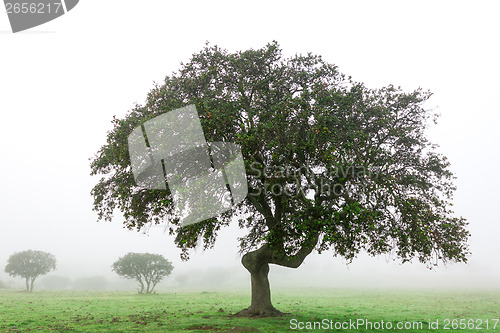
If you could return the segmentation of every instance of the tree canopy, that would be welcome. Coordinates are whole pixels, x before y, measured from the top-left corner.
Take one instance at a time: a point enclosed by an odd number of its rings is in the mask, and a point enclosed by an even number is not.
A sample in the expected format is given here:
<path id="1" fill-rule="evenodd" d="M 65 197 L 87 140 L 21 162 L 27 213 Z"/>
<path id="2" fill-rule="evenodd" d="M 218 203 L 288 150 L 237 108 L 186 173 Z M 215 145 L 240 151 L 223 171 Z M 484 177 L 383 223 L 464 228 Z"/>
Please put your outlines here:
<path id="1" fill-rule="evenodd" d="M 129 253 L 120 258 L 112 265 L 113 271 L 117 273 L 120 276 L 130 279 L 134 279 L 138 281 L 140 285 L 139 293 L 152 293 L 155 287 L 160 281 L 171 273 L 173 269 L 173 264 L 161 255 L 157 254 L 143 253 Z"/>
<path id="2" fill-rule="evenodd" d="M 430 265 L 448 261 L 465 262 L 468 253 L 466 219 L 454 216 L 450 208 L 454 184 L 448 161 L 425 136 L 425 128 L 438 117 L 423 106 L 432 94 L 420 88 L 408 93 L 392 85 L 378 89 L 371 89 L 340 72 L 336 66 L 313 54 L 284 57 L 278 43 L 274 42 L 262 48 L 232 53 L 216 46 L 208 45 L 150 91 L 144 105 L 137 105 L 122 119 L 114 118 L 106 142 L 91 161 L 92 174 L 104 175 L 93 189 L 94 207 L 100 219 L 111 219 L 116 208 L 123 213 L 125 226 L 131 229 L 142 229 L 149 225 L 167 222 L 170 233 L 176 235 L 175 243 L 183 250 L 182 259 L 189 259 L 189 250 L 201 244 L 205 249 L 213 246 L 219 230 L 237 217 L 239 226 L 249 232 L 239 240 L 243 264 L 252 275 L 252 304 L 247 312 L 251 314 L 276 313 L 271 304 L 267 275 L 270 263 L 295 268 L 315 249 L 319 252 L 331 249 L 334 254 L 352 260 L 361 250 L 373 255 L 391 252 L 404 263 L 415 258 Z M 231 142 L 240 145 L 245 164 L 249 193 L 244 201 L 217 217 L 182 228 L 176 215 L 170 190 L 150 190 L 140 188 L 134 183 L 127 146 L 127 137 L 135 127 L 159 115 L 190 104 L 196 106 L 207 141 Z"/>
<path id="3" fill-rule="evenodd" d="M 25 279 L 26 290 L 31 292 L 33 289 L 35 280 L 40 276 L 48 273 L 51 271 L 56 269 L 56 260 L 55 256 L 49 253 L 41 251 L 29 250 L 15 253 L 9 257 L 8 262 L 5 268 L 5 272 L 14 277 L 19 276 Z"/>

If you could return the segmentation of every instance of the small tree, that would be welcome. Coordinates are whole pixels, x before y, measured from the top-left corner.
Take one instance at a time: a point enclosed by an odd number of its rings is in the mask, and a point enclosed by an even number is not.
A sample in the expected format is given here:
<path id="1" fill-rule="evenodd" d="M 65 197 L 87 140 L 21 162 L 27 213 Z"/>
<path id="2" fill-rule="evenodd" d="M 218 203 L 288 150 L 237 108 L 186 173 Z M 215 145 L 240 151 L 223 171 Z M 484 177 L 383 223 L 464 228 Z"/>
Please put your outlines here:
<path id="1" fill-rule="evenodd" d="M 122 277 L 130 279 L 134 279 L 138 281 L 140 285 L 139 294 L 146 293 L 152 293 L 156 285 L 165 277 L 169 275 L 173 269 L 173 265 L 161 255 L 157 254 L 143 253 L 128 253 L 128 254 L 120 258 L 112 265 L 113 271 Z"/>
<path id="2" fill-rule="evenodd" d="M 56 260 L 55 256 L 49 253 L 41 251 L 29 250 L 15 253 L 9 257 L 8 262 L 5 268 L 5 272 L 14 277 L 19 276 L 25 278 L 26 290 L 30 292 L 33 290 L 34 282 L 39 276 L 44 275 L 56 269 Z"/>

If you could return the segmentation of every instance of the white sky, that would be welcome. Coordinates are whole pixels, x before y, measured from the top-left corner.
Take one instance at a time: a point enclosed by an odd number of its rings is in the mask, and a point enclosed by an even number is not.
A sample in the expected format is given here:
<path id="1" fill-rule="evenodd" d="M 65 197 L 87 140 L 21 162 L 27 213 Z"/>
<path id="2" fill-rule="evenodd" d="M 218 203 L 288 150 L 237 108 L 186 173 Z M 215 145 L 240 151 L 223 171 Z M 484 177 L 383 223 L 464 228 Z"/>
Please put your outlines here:
<path id="1" fill-rule="evenodd" d="M 233 51 L 260 47 L 276 39 L 287 55 L 311 51 L 338 65 L 341 71 L 373 88 L 393 83 L 411 91 L 420 86 L 435 93 L 428 105 L 442 114 L 438 125 L 429 130 L 429 136 L 449 158 L 458 178 L 454 210 L 470 221 L 472 257 L 469 264 L 441 266 L 433 273 L 418 264 L 400 266 L 380 258 L 361 258 L 347 267 L 341 259 L 332 259 L 330 254 L 311 255 L 299 270 L 272 269 L 271 279 L 282 277 L 308 285 L 321 283 L 333 286 L 385 285 L 476 286 L 500 286 L 500 223 L 497 167 L 500 163 L 498 144 L 500 55 L 498 36 L 500 32 L 499 3 L 495 1 L 272 1 L 176 1 L 82 0 L 71 12 L 53 21 L 22 33 L 12 34 L 6 13 L 0 13 L 0 176 L 0 280 L 9 279 L 2 270 L 10 253 L 30 248 L 52 252 L 59 258 L 59 267 L 55 274 L 70 276 L 108 274 L 111 262 L 128 251 L 160 252 L 174 262 L 177 274 L 216 267 L 232 267 L 246 286 L 248 276 L 240 265 L 236 246 L 237 228 L 231 228 L 222 233 L 215 249 L 205 253 L 197 251 L 190 262 L 181 262 L 172 239 L 156 229 L 149 235 L 123 230 L 119 216 L 113 223 L 96 223 L 96 215 L 91 209 L 90 191 L 97 178 L 90 177 L 89 159 L 103 143 L 113 115 L 122 116 L 137 102 L 142 103 L 154 82 L 160 82 L 208 41 Z"/>

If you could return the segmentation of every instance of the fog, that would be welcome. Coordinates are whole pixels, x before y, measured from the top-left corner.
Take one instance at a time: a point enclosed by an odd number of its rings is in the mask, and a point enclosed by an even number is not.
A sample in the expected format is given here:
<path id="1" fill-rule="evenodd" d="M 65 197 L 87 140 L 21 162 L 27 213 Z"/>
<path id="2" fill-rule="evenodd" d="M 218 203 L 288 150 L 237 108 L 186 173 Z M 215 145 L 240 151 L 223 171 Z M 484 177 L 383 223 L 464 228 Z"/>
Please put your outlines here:
<path id="1" fill-rule="evenodd" d="M 35 288 L 50 289 L 54 283 L 77 289 L 136 289 L 135 283 L 120 278 L 111 271 L 111 263 L 128 252 L 148 252 L 162 254 L 174 264 L 173 273 L 158 286 L 159 290 L 250 288 L 250 277 L 240 263 L 237 238 L 244 233 L 235 223 L 221 231 L 214 249 L 192 251 L 190 261 L 182 262 L 172 239 L 160 226 L 141 233 L 124 229 L 119 213 L 112 222 L 98 222 L 92 207 L 91 189 L 99 178 L 90 176 L 89 160 L 104 142 L 113 115 L 121 117 L 137 103 L 143 103 L 154 82 L 160 82 L 208 41 L 233 51 L 262 47 L 274 39 L 279 42 L 285 55 L 312 52 L 337 65 L 340 71 L 373 88 L 393 84 L 409 91 L 421 86 L 435 93 L 426 106 L 441 114 L 438 124 L 428 129 L 428 136 L 448 158 L 456 176 L 455 213 L 469 221 L 471 255 L 468 264 L 441 264 L 432 270 L 417 262 L 401 264 L 390 255 L 371 258 L 362 254 L 350 264 L 328 252 L 311 254 L 298 270 L 271 266 L 270 280 L 272 287 L 393 288 L 500 288 L 500 216 L 497 211 L 500 183 L 496 168 L 500 163 L 499 103 L 500 53 L 497 42 L 500 23 L 496 17 L 500 6 L 495 2 L 472 3 L 419 1 L 348 2 L 255 2 L 251 5 L 217 1 L 216 5 L 202 2 L 168 4 L 160 1 L 84 1 L 66 16 L 24 33 L 11 34 L 7 15 L 0 15 L 0 111 L 2 120 L 0 166 L 0 281 L 14 288 L 22 288 L 23 280 L 9 277 L 3 270 L 9 256 L 17 251 L 35 249 L 53 253 L 58 259 L 57 269 L 38 281 Z"/>

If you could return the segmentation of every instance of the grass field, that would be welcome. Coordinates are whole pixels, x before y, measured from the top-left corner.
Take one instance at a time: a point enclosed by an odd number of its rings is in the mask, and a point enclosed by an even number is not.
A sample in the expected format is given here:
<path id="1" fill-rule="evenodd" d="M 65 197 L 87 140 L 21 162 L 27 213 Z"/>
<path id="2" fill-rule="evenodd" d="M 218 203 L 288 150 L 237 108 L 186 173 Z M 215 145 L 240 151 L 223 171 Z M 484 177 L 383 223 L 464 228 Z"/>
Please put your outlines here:
<path id="1" fill-rule="evenodd" d="M 310 332 L 369 332 L 373 331 L 396 332 L 500 332 L 500 311 L 500 291 L 437 291 L 421 290 L 405 291 L 330 289 L 295 289 L 281 290 L 273 290 L 273 303 L 279 310 L 289 313 L 283 317 L 254 319 L 233 317 L 232 314 L 249 305 L 249 291 L 193 292 L 161 292 L 157 294 L 145 295 L 123 292 L 47 292 L 41 291 L 30 293 L 8 290 L 0 290 L 0 332 L 241 332 L 289 332 L 293 331 Z M 314 329 L 298 329 L 308 322 L 328 323 L 332 329 L 318 326 Z M 428 327 L 439 320 L 439 330 Z M 405 326 L 411 329 L 397 329 L 398 322 Z"/>

